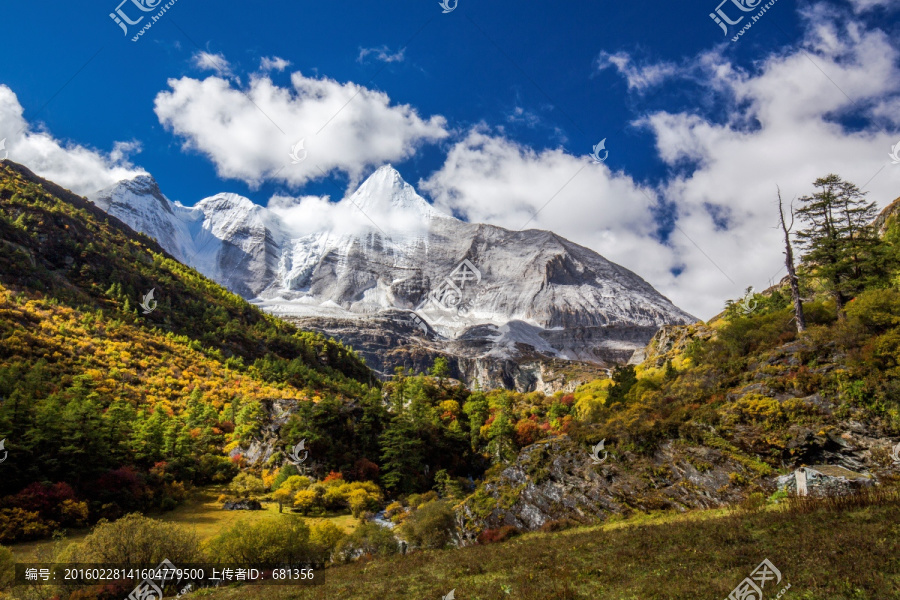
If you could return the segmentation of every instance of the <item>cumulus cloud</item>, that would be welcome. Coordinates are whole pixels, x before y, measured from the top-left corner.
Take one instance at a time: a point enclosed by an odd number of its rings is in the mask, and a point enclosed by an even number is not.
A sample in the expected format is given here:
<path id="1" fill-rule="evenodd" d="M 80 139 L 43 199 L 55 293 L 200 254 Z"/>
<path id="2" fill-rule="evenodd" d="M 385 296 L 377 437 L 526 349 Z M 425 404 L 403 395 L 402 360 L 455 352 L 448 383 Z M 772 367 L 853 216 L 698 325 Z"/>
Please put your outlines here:
<path id="1" fill-rule="evenodd" d="M 627 52 L 608 53 L 603 51 L 596 60 L 595 64 L 598 71 L 602 71 L 609 68 L 615 68 L 626 80 L 629 90 L 643 91 L 660 84 L 678 73 L 678 68 L 674 63 L 666 62 L 637 65 L 634 60 Z"/>
<path id="2" fill-rule="evenodd" d="M 225 77 L 229 77 L 233 75 L 231 66 L 223 54 L 217 53 L 211 53 L 203 51 L 197 51 L 192 58 L 192 62 L 195 67 L 204 70 L 210 70 L 215 72 L 219 75 Z"/>
<path id="3" fill-rule="evenodd" d="M 377 60 L 386 63 L 403 62 L 405 59 L 405 47 L 396 52 L 391 52 L 387 46 L 380 46 L 382 47 L 368 48 L 360 48 L 359 57 L 358 55 L 357 61 L 361 63 L 365 61 L 367 57 L 371 56 Z"/>
<path id="4" fill-rule="evenodd" d="M 388 95 L 350 82 L 342 83 L 326 78 L 312 78 L 295 71 L 291 77 L 292 87 L 278 87 L 265 75 L 254 75 L 246 89 L 238 88 L 224 78 L 213 76 L 203 80 L 186 77 L 169 80 L 170 91 L 160 91 L 155 100 L 155 112 L 161 123 L 184 140 L 184 148 L 205 154 L 212 161 L 221 177 L 241 180 L 254 187 L 268 180 L 280 181 L 292 186 L 299 186 L 326 173 L 337 171 L 345 173 L 356 181 L 365 170 L 390 162 L 398 162 L 412 155 L 420 144 L 441 140 L 448 135 L 444 117 L 421 118 L 411 106 L 392 104 Z M 293 146 L 301 139 L 308 154 L 304 161 L 294 165 L 289 155 Z"/>
<path id="5" fill-rule="evenodd" d="M 420 184 L 421 188 L 430 193 L 439 209 L 473 222 L 485 222 L 516 230 L 523 228 L 551 230 L 583 245 L 593 248 L 611 260 L 629 267 L 645 277 L 652 274 L 656 285 L 674 280 L 671 270 L 679 266 L 677 257 L 663 244 L 654 238 L 657 228 L 652 215 L 657 203 L 655 191 L 639 184 L 625 173 L 612 171 L 604 164 L 597 164 L 585 156 L 573 156 L 558 148 L 538 152 L 505 137 L 495 135 L 482 125 L 452 147 L 442 168 Z"/>
<path id="6" fill-rule="evenodd" d="M 263 57 L 261 60 L 260 69 L 265 72 L 274 71 L 281 72 L 288 68 L 291 64 L 290 62 L 279 57 Z"/>
<path id="7" fill-rule="evenodd" d="M 0 85 L 0 140 L 5 139 L 9 159 L 24 165 L 37 174 L 81 195 L 86 195 L 125 179 L 147 173 L 129 161 L 131 155 L 140 151 L 140 145 L 135 142 L 116 142 L 112 151 L 108 153 L 56 139 L 48 132 L 37 129 L 24 119 L 24 110 L 14 92 L 8 86 Z"/>
<path id="8" fill-rule="evenodd" d="M 637 93 L 665 77 L 689 77 L 713 97 L 715 118 L 696 109 L 680 112 L 654 112 L 641 116 L 632 123 L 653 133 L 659 158 L 672 169 L 670 178 L 651 190 L 627 176 L 559 150 L 536 152 L 481 127 L 453 146 L 443 167 L 422 184 L 444 209 L 466 217 L 516 229 L 552 198 L 527 227 L 551 230 L 591 248 L 640 274 L 678 305 L 705 319 L 722 310 L 725 299 L 739 297 L 747 285 L 761 289 L 784 276 L 781 235 L 777 228 L 776 185 L 780 185 L 785 201 L 813 192 L 812 181 L 832 171 L 864 188 L 881 207 L 900 195 L 900 167 L 892 166 L 886 154 L 898 139 L 900 84 L 898 52 L 886 35 L 836 12 L 815 7 L 802 13 L 807 33 L 799 48 L 771 53 L 748 71 L 731 64 L 721 49 L 701 54 L 678 70 L 668 63 L 635 67 L 627 54 L 608 55 L 604 60 L 615 66 Z M 676 226 L 660 239 L 660 200 Z"/>

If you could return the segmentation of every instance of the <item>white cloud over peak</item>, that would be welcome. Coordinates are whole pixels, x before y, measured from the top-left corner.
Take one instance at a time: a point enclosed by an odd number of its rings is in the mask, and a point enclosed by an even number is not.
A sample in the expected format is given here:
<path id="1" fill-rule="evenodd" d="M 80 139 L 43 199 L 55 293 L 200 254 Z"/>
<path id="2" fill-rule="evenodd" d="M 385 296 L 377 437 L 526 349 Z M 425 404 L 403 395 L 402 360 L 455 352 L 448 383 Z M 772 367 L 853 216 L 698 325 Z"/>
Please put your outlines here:
<path id="1" fill-rule="evenodd" d="M 641 275 L 678 305 L 704 319 L 721 311 L 727 298 L 739 298 L 747 285 L 762 289 L 783 276 L 782 240 L 777 225 L 776 186 L 780 186 L 785 201 L 813 192 L 812 181 L 832 171 L 864 188 L 881 207 L 900 195 L 900 166 L 891 165 L 886 153 L 900 138 L 900 78 L 898 49 L 882 31 L 868 28 L 833 8 L 814 5 L 801 13 L 806 33 L 799 47 L 777 50 L 761 58 L 751 71 L 736 66 L 724 55 L 725 47 L 699 55 L 676 69 L 671 63 L 635 65 L 624 52 L 600 57 L 625 77 L 630 89 L 640 93 L 664 79 L 683 78 L 701 86 L 717 117 L 696 110 L 650 112 L 632 123 L 653 133 L 659 158 L 671 168 L 671 176 L 653 189 L 603 165 L 585 165 L 585 159 L 557 149 L 537 152 L 481 127 L 453 146 L 443 167 L 421 184 L 443 209 L 471 219 L 517 229 L 555 194 L 554 198 L 527 226 L 548 229 L 591 248 Z M 650 212 L 659 208 L 656 198 L 663 198 L 676 226 L 663 245 Z M 853 117 L 853 128 L 840 122 Z"/>
<path id="2" fill-rule="evenodd" d="M 86 195 L 125 179 L 147 173 L 129 162 L 129 156 L 140 151 L 140 145 L 135 142 L 116 142 L 112 151 L 108 153 L 56 139 L 48 132 L 37 130 L 24 119 L 24 110 L 15 94 L 8 86 L 0 85 L 0 140 L 6 139 L 5 147 L 9 159 L 24 165 L 38 175 L 56 183 L 80 195 Z"/>
<path id="3" fill-rule="evenodd" d="M 368 169 L 390 162 L 399 162 L 412 155 L 420 144 L 439 141 L 447 136 L 445 119 L 439 115 L 424 119 L 409 105 L 393 105 L 388 95 L 351 82 L 342 83 L 326 78 L 313 78 L 296 71 L 291 77 L 292 87 L 278 87 L 265 75 L 254 75 L 246 89 L 238 88 L 226 79 L 215 76 L 202 80 L 187 77 L 169 80 L 170 91 L 160 91 L 155 100 L 155 112 L 161 123 L 184 140 L 185 149 L 197 151 L 210 158 L 221 177 L 241 180 L 254 187 L 273 179 L 295 187 L 334 171 L 347 173 L 354 182 Z M 294 165 L 289 154 L 292 147 L 302 139 L 308 155 L 303 162 Z"/>
<path id="4" fill-rule="evenodd" d="M 433 197 L 437 208 L 473 222 L 485 222 L 516 230 L 522 228 L 551 230 L 583 245 L 593 248 L 611 260 L 627 266 L 643 276 L 652 274 L 655 285 L 674 282 L 670 269 L 680 266 L 669 248 L 654 239 L 656 228 L 651 212 L 657 203 L 655 191 L 639 184 L 624 173 L 612 171 L 604 164 L 596 164 L 585 156 L 574 156 L 560 149 L 538 152 L 507 138 L 494 135 L 484 127 L 478 127 L 453 146 L 443 167 L 418 185 Z"/>

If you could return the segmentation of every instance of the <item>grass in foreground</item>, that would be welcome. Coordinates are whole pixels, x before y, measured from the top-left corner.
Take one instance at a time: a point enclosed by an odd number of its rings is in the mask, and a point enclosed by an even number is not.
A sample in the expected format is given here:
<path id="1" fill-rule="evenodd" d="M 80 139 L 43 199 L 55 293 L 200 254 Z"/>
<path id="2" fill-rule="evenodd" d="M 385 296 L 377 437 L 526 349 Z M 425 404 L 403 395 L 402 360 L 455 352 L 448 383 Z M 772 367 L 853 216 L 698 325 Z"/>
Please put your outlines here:
<path id="1" fill-rule="evenodd" d="M 764 598 L 772 598 L 789 583 L 791 587 L 781 598 L 800 600 L 883 600 L 900 597 L 900 504 L 895 497 L 878 499 L 868 506 L 824 506 L 726 514 L 721 511 L 646 519 L 552 533 L 529 533 L 506 543 L 455 550 L 418 552 L 409 556 L 375 560 L 327 569 L 316 573 L 317 587 L 260 586 L 198 591 L 193 596 L 221 600 L 364 600 L 438 600 L 454 589 L 458 600 L 562 600 L 588 598 L 595 600 L 687 600 L 724 598 L 767 557 L 784 575 L 778 586 L 767 585 Z"/>

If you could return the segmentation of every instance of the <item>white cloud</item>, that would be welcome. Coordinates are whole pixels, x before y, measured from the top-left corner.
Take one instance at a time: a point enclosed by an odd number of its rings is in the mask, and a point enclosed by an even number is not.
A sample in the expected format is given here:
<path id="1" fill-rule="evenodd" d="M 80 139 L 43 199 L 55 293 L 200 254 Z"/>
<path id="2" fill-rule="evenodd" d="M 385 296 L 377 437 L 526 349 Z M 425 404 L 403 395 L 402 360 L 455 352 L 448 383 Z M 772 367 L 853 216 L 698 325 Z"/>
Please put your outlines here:
<path id="1" fill-rule="evenodd" d="M 652 191 L 620 172 L 612 172 L 604 165 L 590 165 L 563 187 L 586 161 L 558 149 L 536 152 L 480 127 L 452 148 L 443 167 L 422 184 L 444 210 L 517 230 L 534 212 L 557 194 L 527 227 L 548 229 L 593 249 L 641 275 L 681 307 L 704 319 L 720 312 L 727 298 L 739 298 L 747 285 L 761 289 L 783 277 L 781 235 L 776 226 L 776 185 L 780 185 L 785 200 L 812 192 L 815 178 L 834 172 L 868 190 L 870 199 L 884 206 L 900 194 L 900 166 L 891 166 L 887 154 L 900 137 L 897 107 L 900 100 L 899 52 L 883 32 L 870 29 L 833 11 L 814 7 L 802 13 L 807 33 L 800 49 L 778 51 L 760 59 L 752 72 L 741 70 L 717 51 L 704 53 L 676 71 L 669 63 L 635 69 L 628 55 L 608 55 L 607 61 L 618 69 L 638 93 L 664 77 L 681 75 L 699 83 L 714 102 L 716 115 L 724 110 L 728 117 L 715 119 L 696 111 L 650 113 L 634 121 L 655 135 L 657 153 L 674 174 Z M 656 226 L 650 212 L 659 196 L 675 211 L 677 227 L 664 246 L 656 238 Z M 860 117 L 870 125 L 846 128 L 837 121 L 843 117 Z"/>
<path id="2" fill-rule="evenodd" d="M 279 57 L 263 57 L 261 60 L 260 69 L 265 72 L 273 71 L 282 72 L 292 64 L 288 61 Z"/>
<path id="3" fill-rule="evenodd" d="M 357 62 L 363 63 L 368 56 L 372 55 L 376 60 L 387 63 L 402 62 L 405 60 L 405 47 L 396 52 L 391 52 L 387 46 L 380 46 L 382 47 L 368 48 L 360 48 L 359 57 L 358 55 Z"/>
<path id="4" fill-rule="evenodd" d="M 611 171 L 605 164 L 596 164 L 585 156 L 577 157 L 558 149 L 537 152 L 506 138 L 493 135 L 484 127 L 479 127 L 453 146 L 442 168 L 420 184 L 421 188 L 431 194 L 437 208 L 474 222 L 485 222 L 516 230 L 522 228 L 551 230 L 571 240 L 596 250 L 612 261 L 622 264 L 658 285 L 674 282 L 670 270 L 679 266 L 678 259 L 669 248 L 653 239 L 656 228 L 651 211 L 657 205 L 655 191 L 638 184 L 622 172 Z"/>
<path id="5" fill-rule="evenodd" d="M 69 189 L 77 194 L 86 195 L 111 185 L 123 179 L 131 178 L 146 172 L 129 162 L 129 155 L 140 151 L 140 145 L 135 142 L 116 142 L 112 151 L 107 153 L 56 139 L 49 132 L 37 130 L 23 118 L 24 111 L 15 93 L 8 86 L 0 85 L 0 139 L 5 139 L 9 159 L 25 166 L 38 175 Z"/>
<path id="6" fill-rule="evenodd" d="M 184 147 L 202 153 L 211 159 L 221 177 L 242 180 L 253 187 L 267 180 L 275 180 L 298 186 L 332 171 L 342 171 L 355 180 L 366 170 L 390 162 L 398 162 L 412 155 L 420 144 L 440 140 L 447 136 L 445 119 L 438 115 L 424 120 L 409 105 L 392 105 L 388 95 L 353 83 L 342 83 L 326 78 L 309 78 L 296 71 L 291 77 L 292 87 L 278 87 L 266 76 L 253 76 L 247 89 L 241 89 L 219 76 L 200 80 L 187 77 L 169 80 L 170 91 L 159 92 L 155 100 L 155 111 L 161 123 L 176 134 L 185 138 Z M 303 138 L 308 158 L 299 164 L 292 164 L 289 154 L 292 146 Z"/>
<path id="7" fill-rule="evenodd" d="M 223 54 L 200 51 L 193 54 L 192 61 L 195 67 L 204 70 L 210 70 L 216 72 L 219 76 L 229 77 L 233 75 L 230 64 Z"/>
<path id="8" fill-rule="evenodd" d="M 850 0 L 850 2 L 856 12 L 861 13 L 879 7 L 896 7 L 897 5 L 896 0 Z"/>
<path id="9" fill-rule="evenodd" d="M 624 51 L 611 54 L 603 51 L 596 60 L 596 68 L 600 71 L 613 67 L 626 79 L 629 90 L 644 91 L 661 83 L 675 75 L 678 71 L 678 67 L 673 63 L 667 62 L 636 65 L 630 55 Z"/>

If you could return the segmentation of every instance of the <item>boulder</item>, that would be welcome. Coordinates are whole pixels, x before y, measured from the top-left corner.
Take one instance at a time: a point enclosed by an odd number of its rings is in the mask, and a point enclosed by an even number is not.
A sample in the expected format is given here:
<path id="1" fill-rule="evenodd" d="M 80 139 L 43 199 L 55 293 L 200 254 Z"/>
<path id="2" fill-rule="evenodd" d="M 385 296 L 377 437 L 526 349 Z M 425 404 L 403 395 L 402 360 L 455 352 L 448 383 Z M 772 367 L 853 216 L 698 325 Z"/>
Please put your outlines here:
<path id="1" fill-rule="evenodd" d="M 259 501 L 253 500 L 241 500 L 237 501 L 233 501 L 225 502 L 222 509 L 231 511 L 236 510 L 262 510 L 262 507 Z"/>

